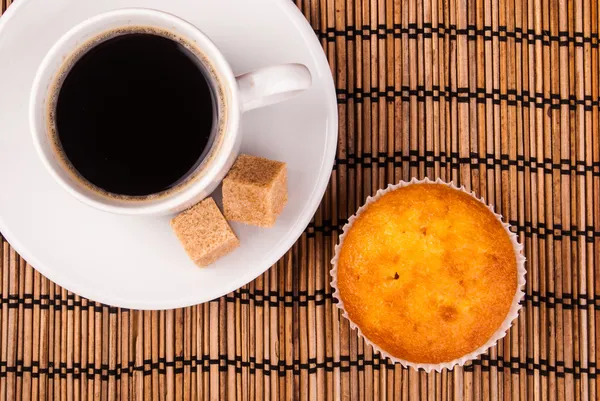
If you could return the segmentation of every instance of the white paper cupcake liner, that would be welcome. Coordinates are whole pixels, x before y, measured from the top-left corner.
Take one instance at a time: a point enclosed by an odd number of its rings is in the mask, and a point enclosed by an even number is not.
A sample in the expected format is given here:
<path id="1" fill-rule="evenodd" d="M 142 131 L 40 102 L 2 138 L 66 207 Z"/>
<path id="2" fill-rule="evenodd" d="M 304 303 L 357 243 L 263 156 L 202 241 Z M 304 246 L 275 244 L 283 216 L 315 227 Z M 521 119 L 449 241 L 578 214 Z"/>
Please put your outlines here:
<path id="1" fill-rule="evenodd" d="M 435 370 L 439 372 L 444 368 L 451 369 L 457 365 L 462 366 L 467 362 L 474 359 L 496 344 L 498 340 L 504 337 L 517 317 L 521 307 L 520 302 L 524 295 L 525 277 L 526 272 L 525 265 L 526 258 L 522 254 L 523 246 L 517 240 L 517 235 L 509 230 L 510 225 L 502 221 L 502 216 L 494 212 L 494 208 L 486 203 L 483 198 L 479 198 L 473 193 L 466 190 L 464 186 L 458 187 L 451 182 L 447 183 L 439 179 L 432 181 L 427 178 L 420 180 L 414 178 L 409 182 L 401 181 L 395 185 L 390 184 L 386 189 L 380 189 L 373 197 L 368 197 L 364 205 L 360 207 L 354 215 L 350 217 L 347 224 L 343 227 L 343 231 L 335 248 L 335 255 L 331 262 L 333 266 L 330 272 L 332 278 L 331 285 L 334 290 L 333 296 L 337 301 L 337 307 L 342 311 L 342 315 L 349 321 L 350 327 L 356 330 L 366 343 L 370 345 L 383 356 L 395 363 L 399 363 L 406 367 L 412 367 L 416 369 L 422 369 L 428 372 Z M 485 205 L 496 217 L 502 224 L 510 239 L 514 249 L 517 261 L 517 277 L 518 281 L 517 290 L 513 298 L 512 304 L 503 322 L 486 343 L 475 350 L 459 358 L 446 362 L 435 364 L 416 363 L 394 357 L 369 340 L 355 323 L 351 320 L 346 311 L 337 286 L 337 273 L 338 253 L 349 230 L 356 218 L 372 203 L 388 192 L 413 184 L 432 184 L 432 183 L 445 185 L 456 190 L 460 190 L 470 195 Z"/>

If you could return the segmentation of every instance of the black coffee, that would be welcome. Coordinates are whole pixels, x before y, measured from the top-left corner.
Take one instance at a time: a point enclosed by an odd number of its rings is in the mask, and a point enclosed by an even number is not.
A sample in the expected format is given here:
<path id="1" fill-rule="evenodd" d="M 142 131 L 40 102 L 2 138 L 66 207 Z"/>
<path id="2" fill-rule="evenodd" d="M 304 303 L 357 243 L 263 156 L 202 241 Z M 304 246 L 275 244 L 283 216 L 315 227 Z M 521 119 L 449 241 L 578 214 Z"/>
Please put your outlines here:
<path id="1" fill-rule="evenodd" d="M 110 193 L 128 196 L 144 196 L 168 190 L 179 183 L 201 163 L 211 145 L 213 125 L 216 117 L 215 100 L 204 68 L 192 52 L 176 41 L 155 34 L 129 32 L 109 39 L 91 48 L 72 66 L 60 88 L 56 102 L 56 130 L 64 155 L 79 174 L 92 184 Z"/>

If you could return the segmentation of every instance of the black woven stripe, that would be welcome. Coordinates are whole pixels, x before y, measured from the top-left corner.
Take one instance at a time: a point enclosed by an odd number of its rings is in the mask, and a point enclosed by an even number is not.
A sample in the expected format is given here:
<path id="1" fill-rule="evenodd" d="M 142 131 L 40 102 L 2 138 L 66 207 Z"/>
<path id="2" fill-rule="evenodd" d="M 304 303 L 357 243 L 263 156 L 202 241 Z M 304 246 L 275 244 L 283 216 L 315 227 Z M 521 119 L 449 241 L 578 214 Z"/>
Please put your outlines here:
<path id="1" fill-rule="evenodd" d="M 395 368 L 394 364 L 375 353 L 371 359 L 366 360 L 363 354 L 352 357 L 342 354 L 338 362 L 332 357 L 327 357 L 324 361 L 318 362 L 315 358 L 311 358 L 306 361 L 295 360 L 290 364 L 286 364 L 284 360 L 277 363 L 271 362 L 268 358 L 258 362 L 254 357 L 250 357 L 248 361 L 242 361 L 241 355 L 231 359 L 222 353 L 218 358 L 212 358 L 208 355 L 188 358 L 181 357 L 176 360 L 168 361 L 163 357 L 156 360 L 145 360 L 142 365 L 137 365 L 131 360 L 126 365 L 116 364 L 114 368 L 109 369 L 108 365 L 97 366 L 92 363 L 76 363 L 69 367 L 64 362 L 58 364 L 50 362 L 49 367 L 39 367 L 39 362 L 35 361 L 30 365 L 25 365 L 22 360 L 17 360 L 14 365 L 0 364 L 0 378 L 12 374 L 18 377 L 28 374 L 35 378 L 43 375 L 64 378 L 70 377 L 76 380 L 84 378 L 105 381 L 112 377 L 120 380 L 122 376 L 130 376 L 136 373 L 141 373 L 145 376 L 154 373 L 165 374 L 171 369 L 177 374 L 183 373 L 187 369 L 209 369 L 213 366 L 218 366 L 218 371 L 227 371 L 232 368 L 237 373 L 241 373 L 244 367 L 253 371 L 260 370 L 266 375 L 276 374 L 283 377 L 289 372 L 296 374 L 306 370 L 310 374 L 315 373 L 319 370 L 330 372 L 338 369 L 343 372 L 352 370 L 363 371 L 368 367 L 378 371 L 381 367 Z M 539 371 L 542 376 L 552 372 L 561 377 L 568 375 L 579 377 L 583 374 L 597 376 L 597 369 L 595 363 L 589 363 L 587 367 L 582 367 L 579 361 L 574 361 L 573 367 L 567 367 L 563 361 L 558 361 L 553 365 L 542 359 L 536 363 L 532 358 L 522 361 L 515 357 L 510 360 L 500 360 L 492 359 L 487 355 L 482 355 L 480 359 L 476 360 L 465 366 L 465 371 L 473 371 L 476 366 L 480 366 L 482 370 L 488 371 L 492 368 L 507 370 L 513 373 L 521 373 L 525 370 L 529 375 Z"/>
<path id="2" fill-rule="evenodd" d="M 351 99 L 356 103 L 362 103 L 366 98 L 375 101 L 382 99 L 390 102 L 397 100 L 408 101 L 415 99 L 420 102 L 425 102 L 428 98 L 437 103 L 443 99 L 448 101 L 454 99 L 460 102 L 468 102 L 472 100 L 478 103 L 484 104 L 489 101 L 495 104 L 500 104 L 505 100 L 509 106 L 516 106 L 520 104 L 524 107 L 544 108 L 548 106 L 552 109 L 559 109 L 563 106 L 568 106 L 570 110 L 576 110 L 579 105 L 589 112 L 600 105 L 600 98 L 594 99 L 590 96 L 585 96 L 584 99 L 578 99 L 574 94 L 564 98 L 557 94 L 550 93 L 550 97 L 544 97 L 544 93 L 532 93 L 528 91 L 522 91 L 518 94 L 516 90 L 509 90 L 504 94 L 498 89 L 492 89 L 492 93 L 483 88 L 458 88 L 454 91 L 449 87 L 432 86 L 431 90 L 419 85 L 414 89 L 404 85 L 399 88 L 391 86 L 384 88 L 375 87 L 367 90 L 356 88 L 351 91 L 340 88 L 336 89 L 338 103 L 345 104 Z"/>
<path id="3" fill-rule="evenodd" d="M 344 165 L 354 169 L 358 164 L 364 168 L 371 168 L 381 166 L 387 166 L 402 167 L 402 163 L 408 163 L 409 167 L 419 167 L 423 164 L 427 167 L 435 167 L 436 163 L 443 167 L 447 166 L 458 169 L 462 165 L 468 164 L 472 168 L 484 167 L 489 170 L 494 170 L 498 167 L 502 170 L 509 170 L 512 165 L 518 171 L 525 171 L 528 167 L 532 172 L 541 171 L 546 174 L 560 173 L 562 175 L 582 175 L 590 174 L 600 178 L 600 162 L 589 164 L 581 160 L 574 161 L 565 159 L 555 163 L 550 159 L 537 160 L 534 156 L 526 159 L 522 155 L 518 155 L 516 160 L 509 159 L 509 155 L 503 154 L 499 158 L 492 154 L 480 155 L 472 152 L 468 157 L 461 157 L 456 151 L 446 155 L 445 151 L 437 155 L 430 151 L 420 154 L 416 151 L 410 151 L 408 155 L 398 151 L 391 154 L 381 152 L 376 155 L 364 152 L 361 156 L 349 154 L 344 158 L 336 158 L 334 168 Z"/>
<path id="4" fill-rule="evenodd" d="M 420 27 L 413 23 L 406 26 L 395 24 L 393 26 L 379 25 L 375 27 L 368 25 L 357 27 L 350 25 L 342 29 L 328 28 L 324 31 L 315 30 L 315 34 L 321 39 L 333 43 L 338 37 L 350 41 L 360 36 L 363 40 L 397 38 L 417 39 L 421 37 L 426 38 L 449 36 L 450 40 L 455 40 L 460 36 L 466 36 L 468 40 L 482 39 L 489 42 L 495 38 L 499 41 L 513 40 L 517 43 L 527 42 L 533 44 L 540 42 L 545 46 L 549 46 L 553 43 L 563 46 L 583 47 L 587 43 L 593 48 L 598 48 L 598 34 L 594 33 L 589 36 L 584 36 L 583 32 L 574 32 L 572 36 L 566 31 L 560 31 L 555 35 L 551 35 L 549 31 L 544 31 L 537 33 L 532 29 L 524 31 L 518 27 L 511 31 L 505 26 L 499 26 L 497 30 L 488 25 L 479 29 L 473 25 L 469 25 L 465 28 L 459 28 L 455 25 L 446 26 L 442 22 L 434 26 L 429 22 Z"/>
<path id="5" fill-rule="evenodd" d="M 256 307 L 278 307 L 282 306 L 287 307 L 297 306 L 306 307 L 311 303 L 316 306 L 323 305 L 328 301 L 335 303 L 336 301 L 329 290 L 319 289 L 311 293 L 304 291 L 277 293 L 270 293 L 258 290 L 251 292 L 244 288 L 243 291 L 237 291 L 224 297 L 227 302 L 238 302 L 242 304 L 249 304 L 251 300 Z M 544 294 L 534 291 L 529 294 L 526 294 L 524 300 L 520 302 L 525 306 L 539 307 L 543 304 L 546 308 L 554 308 L 559 305 L 566 309 L 584 309 L 593 308 L 600 311 L 600 294 L 594 297 L 586 294 L 575 295 L 568 293 L 564 293 L 558 296 L 552 292 Z M 22 298 L 18 299 L 12 297 L 0 297 L 0 306 L 5 305 L 19 307 L 31 307 L 30 299 Z M 60 310 L 63 306 L 62 300 L 51 300 L 45 307 Z M 339 224 L 336 228 L 326 221 L 332 232 L 339 232 L 343 224 Z M 322 226 L 311 224 L 307 230 L 322 230 Z M 108 312 L 108 307 L 103 311 Z M 39 305 L 38 301 L 33 305 Z M 108 313 L 117 313 L 111 311 Z"/>
<path id="6" fill-rule="evenodd" d="M 595 377 L 597 376 L 597 368 L 594 362 L 589 363 L 587 367 L 582 367 L 579 361 L 574 361 L 572 367 L 566 367 L 563 361 L 557 361 L 555 365 L 550 364 L 546 360 L 542 359 L 538 362 L 534 362 L 533 358 L 528 358 L 524 361 L 514 357 L 509 360 L 500 360 L 492 359 L 487 355 L 482 355 L 478 359 L 471 362 L 464 367 L 465 371 L 473 372 L 477 366 L 483 371 L 489 372 L 493 368 L 516 374 L 526 372 L 529 376 L 539 372 L 541 376 L 547 376 L 552 373 L 559 377 L 565 377 L 565 375 L 572 375 L 576 378 L 580 378 L 583 373 Z"/>
<path id="7" fill-rule="evenodd" d="M 123 312 L 128 311 L 128 309 L 105 305 L 96 302 L 79 299 L 75 301 L 74 296 L 67 296 L 67 298 L 52 298 L 47 294 L 42 294 L 39 299 L 33 299 L 33 294 L 24 294 L 22 299 L 18 299 L 18 302 L 10 302 L 16 301 L 19 296 L 18 294 L 13 294 L 0 298 L 0 304 L 7 304 L 9 309 L 13 308 L 17 308 L 21 306 L 25 309 L 31 309 L 36 306 L 43 310 L 51 309 L 60 310 L 63 308 L 68 311 L 76 308 L 80 311 L 86 311 L 90 312 L 116 314 L 120 311 Z"/>
<path id="8" fill-rule="evenodd" d="M 307 306 L 311 303 L 316 306 L 325 304 L 327 300 L 332 300 L 331 293 L 326 293 L 325 289 L 319 289 L 311 292 L 305 291 L 301 291 L 293 292 L 287 291 L 282 294 L 274 293 L 268 293 L 258 290 L 251 292 L 246 289 L 242 288 L 224 297 L 228 302 L 239 302 L 246 305 L 252 301 L 258 306 L 262 306 L 266 304 L 277 307 L 281 304 L 285 306 Z M 5 297 L 0 297 L 0 306 L 7 305 L 9 309 L 21 307 L 28 309 L 38 306 L 42 309 L 46 309 L 61 310 L 66 304 L 66 299 L 54 299 L 46 300 L 41 304 L 42 300 L 36 299 L 32 300 L 33 294 L 24 294 L 24 298 L 19 298 L 19 294 L 11 294 Z M 90 309 L 98 313 L 107 312 L 111 314 L 118 314 L 119 308 L 105 306 L 99 305 L 89 305 Z M 86 310 L 87 304 L 81 309 Z M 129 310 L 121 309 L 122 312 Z"/>
<path id="9" fill-rule="evenodd" d="M 524 304 L 531 303 L 532 306 L 537 307 L 543 305 L 548 308 L 554 308 L 558 305 L 561 305 L 563 309 L 584 309 L 593 308 L 600 311 L 600 296 L 591 297 L 586 294 L 580 294 L 576 295 L 569 293 L 562 293 L 559 297 L 553 292 L 547 292 L 546 294 L 542 294 L 538 291 L 531 291 L 531 293 L 527 294 L 521 303 Z"/>
<path id="10" fill-rule="evenodd" d="M 347 219 L 341 219 L 336 223 L 334 223 L 329 220 L 323 220 L 317 224 L 313 222 L 309 223 L 309 224 L 305 230 L 308 238 L 312 238 L 318 233 L 322 234 L 325 236 L 338 236 L 340 231 L 347 222 Z"/>
<path id="11" fill-rule="evenodd" d="M 575 241 L 581 238 L 586 240 L 588 242 L 593 242 L 595 238 L 600 238 L 600 231 L 595 230 L 593 226 L 587 226 L 583 230 L 575 228 L 567 229 L 563 228 L 561 224 L 555 224 L 549 227 L 542 222 L 537 223 L 535 226 L 530 222 L 519 223 L 512 220 L 508 223 L 514 226 L 517 233 L 523 233 L 527 237 L 531 237 L 535 236 L 543 238 L 547 238 L 551 237 L 555 240 L 562 240 L 563 237 L 569 238 L 574 241 Z"/>
<path id="12" fill-rule="evenodd" d="M 303 307 L 309 306 L 309 302 L 316 306 L 320 305 L 324 305 L 327 300 L 332 300 L 331 293 L 326 293 L 325 289 L 319 289 L 310 294 L 306 291 L 291 292 L 287 291 L 282 294 L 274 293 L 266 293 L 260 290 L 256 290 L 253 292 L 235 292 L 224 297 L 229 302 L 238 302 L 241 304 L 248 304 L 252 301 L 257 306 L 263 306 L 267 304 L 274 307 L 278 307 L 282 304 L 286 307 L 291 307 L 295 305 Z"/>

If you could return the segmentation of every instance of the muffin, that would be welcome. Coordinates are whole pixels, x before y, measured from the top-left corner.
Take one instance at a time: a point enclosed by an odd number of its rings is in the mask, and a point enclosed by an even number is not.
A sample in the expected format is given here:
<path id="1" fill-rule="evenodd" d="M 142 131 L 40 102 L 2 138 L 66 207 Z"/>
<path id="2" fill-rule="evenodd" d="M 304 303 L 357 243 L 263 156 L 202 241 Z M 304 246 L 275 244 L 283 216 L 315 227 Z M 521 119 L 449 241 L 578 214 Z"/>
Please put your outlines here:
<path id="1" fill-rule="evenodd" d="M 361 208 L 345 227 L 334 257 L 332 275 L 338 305 L 350 321 L 373 346 L 394 361 L 426 370 L 448 368 L 474 358 L 503 337 L 518 312 L 524 281 L 524 259 L 516 237 L 492 210 L 470 193 L 439 181 L 435 183 L 428 181 L 401 183 L 381 191 Z"/>

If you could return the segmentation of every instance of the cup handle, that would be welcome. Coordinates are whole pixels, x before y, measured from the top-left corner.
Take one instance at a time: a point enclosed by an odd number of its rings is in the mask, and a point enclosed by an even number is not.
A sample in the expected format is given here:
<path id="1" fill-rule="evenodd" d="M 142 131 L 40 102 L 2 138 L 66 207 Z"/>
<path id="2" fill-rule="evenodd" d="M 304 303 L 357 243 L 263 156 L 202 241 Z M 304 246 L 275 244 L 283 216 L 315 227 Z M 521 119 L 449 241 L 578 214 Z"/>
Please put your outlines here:
<path id="1" fill-rule="evenodd" d="M 247 111 L 254 109 L 281 102 L 291 98 L 310 87 L 312 83 L 312 78 L 307 66 L 300 64 L 281 64 L 267 67 L 242 75 L 236 78 L 239 90 L 241 100 L 242 110 Z"/>

